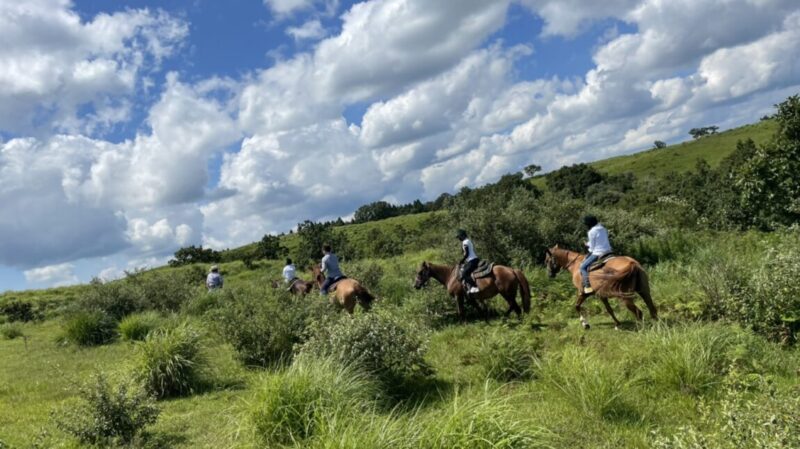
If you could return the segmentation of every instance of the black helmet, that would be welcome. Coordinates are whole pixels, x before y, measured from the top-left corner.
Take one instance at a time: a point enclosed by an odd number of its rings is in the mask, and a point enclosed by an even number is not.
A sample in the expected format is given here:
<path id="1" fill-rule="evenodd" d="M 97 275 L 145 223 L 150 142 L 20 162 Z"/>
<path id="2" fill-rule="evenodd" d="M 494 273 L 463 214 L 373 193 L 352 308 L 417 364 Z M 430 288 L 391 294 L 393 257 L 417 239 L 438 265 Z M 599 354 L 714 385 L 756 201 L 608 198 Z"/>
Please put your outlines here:
<path id="1" fill-rule="evenodd" d="M 583 220 L 584 224 L 588 227 L 593 227 L 599 223 L 598 218 L 592 215 L 588 215 L 583 218 Z"/>
<path id="2" fill-rule="evenodd" d="M 458 229 L 456 233 L 456 237 L 463 240 L 463 239 L 467 238 L 467 234 L 465 230 L 461 229 Z"/>

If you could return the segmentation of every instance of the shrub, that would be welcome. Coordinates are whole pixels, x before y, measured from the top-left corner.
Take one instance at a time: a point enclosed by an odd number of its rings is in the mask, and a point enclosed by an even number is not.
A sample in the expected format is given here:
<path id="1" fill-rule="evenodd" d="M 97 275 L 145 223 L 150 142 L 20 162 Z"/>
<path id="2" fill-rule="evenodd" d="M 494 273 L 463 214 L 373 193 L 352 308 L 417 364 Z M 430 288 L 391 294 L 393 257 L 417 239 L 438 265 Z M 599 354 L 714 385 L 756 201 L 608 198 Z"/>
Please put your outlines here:
<path id="1" fill-rule="evenodd" d="M 141 434 L 145 427 L 156 422 L 159 411 L 151 397 L 139 386 L 123 383 L 112 387 L 103 375 L 97 374 L 78 390 L 78 400 L 53 411 L 51 415 L 59 429 L 77 438 L 83 443 L 107 447 L 114 444 L 128 444 Z"/>
<path id="2" fill-rule="evenodd" d="M 438 328 L 447 324 L 457 322 L 458 320 L 455 301 L 447 294 L 446 290 L 436 285 L 420 290 L 415 290 L 407 295 L 404 300 L 401 309 L 402 315 L 421 323 L 427 327 L 434 328 Z"/>
<path id="3" fill-rule="evenodd" d="M 141 341 L 145 339 L 147 335 L 161 324 L 161 316 L 156 312 L 151 311 L 145 313 L 129 315 L 120 322 L 118 326 L 118 330 L 120 335 L 123 340 L 132 341 Z"/>
<path id="4" fill-rule="evenodd" d="M 531 378 L 534 374 L 534 368 L 538 360 L 541 342 L 524 333 L 516 331 L 510 332 L 502 332 L 494 331 L 480 341 L 478 361 L 485 371 L 486 376 L 502 381 L 508 381 Z"/>
<path id="5" fill-rule="evenodd" d="M 115 338 L 117 323 L 113 318 L 100 311 L 79 311 L 70 317 L 66 322 L 64 326 L 64 338 L 69 342 L 82 346 L 102 345 L 109 342 Z"/>
<path id="6" fill-rule="evenodd" d="M 331 357 L 345 364 L 355 364 L 376 376 L 390 391 L 399 392 L 409 380 L 430 374 L 431 370 L 423 358 L 427 347 L 421 336 L 421 330 L 404 319 L 376 311 L 374 313 L 346 316 L 326 322 L 319 322 L 312 326 L 310 339 L 303 345 L 301 352 L 304 356 Z"/>
<path id="7" fill-rule="evenodd" d="M 190 394 L 196 391 L 202 384 L 202 372 L 205 366 L 205 360 L 201 352 L 200 333 L 190 326 L 184 323 L 173 328 L 156 330 L 150 333 L 143 342 L 137 346 L 138 358 L 134 372 L 136 376 L 150 393 L 159 398 Z"/>
<path id="8" fill-rule="evenodd" d="M 249 365 L 266 366 L 291 359 L 295 345 L 301 344 L 305 339 L 306 326 L 329 309 L 329 303 L 313 299 L 299 300 L 290 297 L 284 292 L 277 292 L 280 299 L 275 299 L 275 291 L 260 289 L 239 289 L 225 294 L 219 308 L 213 312 L 213 321 L 220 335 L 235 348 L 239 360 Z"/>
<path id="9" fill-rule="evenodd" d="M 800 447 L 800 399 L 796 394 L 780 394 L 761 376 L 742 376 L 738 373 L 733 373 L 725 383 L 724 395 L 720 401 L 703 400 L 699 405 L 700 417 L 697 423 L 668 432 L 655 432 L 652 447 L 659 449 L 709 448 L 724 449 L 733 449 L 755 447 L 766 449 L 779 449 Z M 753 390 L 760 390 L 761 394 L 755 396 L 749 393 Z"/>
<path id="10" fill-rule="evenodd" d="M 19 321 L 24 322 L 32 321 L 36 319 L 40 318 L 34 309 L 32 303 L 28 301 L 18 301 L 11 301 L 4 304 L 0 305 L 0 313 L 6 316 L 8 321 L 11 322 Z"/>
<path id="11" fill-rule="evenodd" d="M 8 340 L 12 340 L 16 338 L 24 336 L 24 334 L 20 325 L 16 323 L 7 323 L 0 326 L 0 334 L 3 338 Z"/>
<path id="12" fill-rule="evenodd" d="M 265 375 L 260 381 L 253 400 L 250 404 L 249 417 L 257 438 L 266 447 L 299 443 L 315 435 L 319 430 L 339 421 L 348 421 L 353 414 L 368 409 L 378 393 L 376 386 L 366 375 L 331 359 L 297 360 L 285 371 Z"/>

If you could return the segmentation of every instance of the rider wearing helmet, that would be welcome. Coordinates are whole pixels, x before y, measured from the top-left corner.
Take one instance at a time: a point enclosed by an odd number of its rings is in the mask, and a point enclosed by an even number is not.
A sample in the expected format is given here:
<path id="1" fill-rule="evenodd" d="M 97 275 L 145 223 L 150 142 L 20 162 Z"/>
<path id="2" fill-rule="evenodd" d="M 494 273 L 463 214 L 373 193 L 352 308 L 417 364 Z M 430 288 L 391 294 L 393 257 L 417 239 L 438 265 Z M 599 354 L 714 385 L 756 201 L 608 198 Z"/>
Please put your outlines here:
<path id="1" fill-rule="evenodd" d="M 471 273 L 477 268 L 479 261 L 475 251 L 474 246 L 470 239 L 469 239 L 465 230 L 459 229 L 456 234 L 456 236 L 461 242 L 463 256 L 461 262 L 461 280 L 465 285 L 469 286 L 468 291 L 469 294 L 480 292 L 475 282 L 472 278 Z"/>
<path id="2" fill-rule="evenodd" d="M 595 216 L 589 215 L 584 217 L 584 223 L 588 229 L 588 241 L 585 243 L 588 248 L 589 255 L 585 258 L 580 267 L 580 271 L 582 276 L 583 290 L 584 294 L 592 294 L 594 291 L 590 284 L 588 269 L 595 261 L 612 252 L 612 248 L 609 239 L 607 230 L 598 220 Z"/>

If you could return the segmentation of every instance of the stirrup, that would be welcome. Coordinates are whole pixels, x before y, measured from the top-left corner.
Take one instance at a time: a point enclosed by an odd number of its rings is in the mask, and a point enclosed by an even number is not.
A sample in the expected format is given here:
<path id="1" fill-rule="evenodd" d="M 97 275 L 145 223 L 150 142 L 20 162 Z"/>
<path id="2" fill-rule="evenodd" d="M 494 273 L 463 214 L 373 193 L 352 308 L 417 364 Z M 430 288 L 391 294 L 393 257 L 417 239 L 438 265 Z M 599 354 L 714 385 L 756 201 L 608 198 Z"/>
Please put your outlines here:
<path id="1" fill-rule="evenodd" d="M 595 292 L 591 286 L 586 286 L 584 287 L 583 288 L 583 293 L 587 295 L 592 294 Z"/>
<path id="2" fill-rule="evenodd" d="M 479 291 L 481 290 L 477 287 L 472 286 L 468 291 L 468 293 L 473 294 L 481 292 Z"/>

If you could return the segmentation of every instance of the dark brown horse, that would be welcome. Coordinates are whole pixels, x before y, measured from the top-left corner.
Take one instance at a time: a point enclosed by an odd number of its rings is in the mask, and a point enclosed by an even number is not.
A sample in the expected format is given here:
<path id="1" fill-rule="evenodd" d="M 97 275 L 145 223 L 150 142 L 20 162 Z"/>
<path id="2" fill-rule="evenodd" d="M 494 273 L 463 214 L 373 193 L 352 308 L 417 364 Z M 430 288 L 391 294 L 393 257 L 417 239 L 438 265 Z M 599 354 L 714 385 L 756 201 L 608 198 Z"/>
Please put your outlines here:
<path id="1" fill-rule="evenodd" d="M 310 293 L 313 289 L 316 284 L 312 281 L 305 281 L 299 278 L 295 278 L 290 285 L 286 287 L 289 292 L 295 295 L 305 296 Z M 283 288 L 287 285 L 281 280 L 274 280 L 272 283 L 272 287 L 276 289 Z"/>
<path id="2" fill-rule="evenodd" d="M 335 290 L 329 291 L 328 296 L 331 303 L 345 309 L 350 315 L 354 312 L 356 301 L 360 304 L 364 310 L 370 310 L 372 301 L 376 300 L 370 292 L 355 279 L 345 278 L 335 283 Z M 325 280 L 325 276 L 322 273 L 320 265 L 317 264 L 312 267 L 312 272 L 318 288 L 321 288 L 322 284 Z"/>
<path id="3" fill-rule="evenodd" d="M 645 271 L 635 259 L 624 256 L 618 256 L 608 260 L 603 267 L 589 273 L 590 283 L 596 294 L 615 323 L 615 329 L 620 324 L 607 300 L 611 297 L 618 297 L 635 316 L 638 322 L 642 320 L 642 311 L 632 302 L 637 292 L 644 300 L 652 319 L 657 320 L 657 310 L 654 304 L 650 293 L 648 277 Z M 582 305 L 588 295 L 583 293 L 580 265 L 587 256 L 561 248 L 556 245 L 546 251 L 545 263 L 550 277 L 554 278 L 561 269 L 565 269 L 571 273 L 573 283 L 578 291 L 578 298 L 575 306 L 580 316 L 582 326 L 586 329 L 591 328 L 583 313 Z"/>
<path id="4" fill-rule="evenodd" d="M 524 312 L 530 312 L 530 291 L 528 282 L 522 271 L 501 265 L 494 265 L 491 276 L 475 280 L 480 291 L 474 294 L 467 295 L 461 280 L 458 266 L 438 265 L 423 261 L 417 272 L 414 287 L 419 290 L 432 278 L 444 285 L 451 297 L 456 298 L 459 317 L 465 321 L 464 300 L 468 299 L 477 305 L 475 300 L 484 301 L 488 300 L 499 294 L 507 301 L 509 308 L 504 316 L 508 316 L 513 311 L 519 316 Z M 517 303 L 516 299 L 518 288 L 522 299 L 522 311 Z M 484 312 L 488 312 L 488 309 L 484 303 L 483 308 Z"/>

